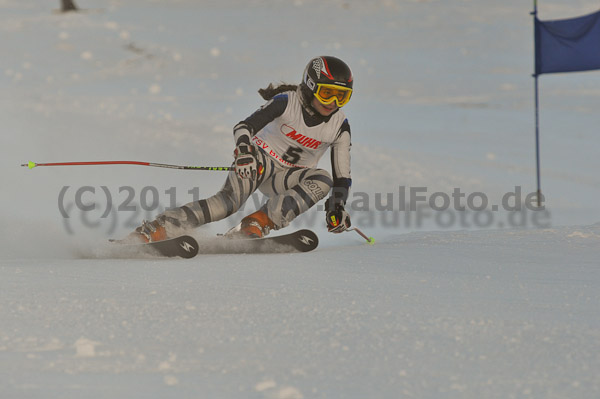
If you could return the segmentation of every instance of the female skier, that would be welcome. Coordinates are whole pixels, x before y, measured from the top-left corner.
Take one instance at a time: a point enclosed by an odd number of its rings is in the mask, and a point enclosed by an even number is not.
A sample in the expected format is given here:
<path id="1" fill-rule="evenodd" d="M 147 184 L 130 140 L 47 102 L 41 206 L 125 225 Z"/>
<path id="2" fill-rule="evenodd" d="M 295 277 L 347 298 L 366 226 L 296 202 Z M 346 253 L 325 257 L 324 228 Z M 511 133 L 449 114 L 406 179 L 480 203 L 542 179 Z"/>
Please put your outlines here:
<path id="1" fill-rule="evenodd" d="M 340 59 L 330 56 L 321 56 L 311 60 L 305 68 L 300 85 L 270 85 L 258 92 L 268 102 L 250 116 L 235 126 L 233 130 L 236 145 L 234 167 L 220 191 L 211 197 L 168 210 L 151 222 L 145 221 L 131 235 L 147 243 L 180 236 L 188 230 L 229 216 L 238 210 L 256 189 L 260 189 L 269 199 L 259 210 L 243 218 L 234 234 L 244 237 L 259 238 L 268 234 L 271 229 L 277 230 L 287 226 L 294 218 L 306 211 L 332 191 L 325 205 L 328 231 L 338 233 L 345 231 L 351 225 L 349 216 L 344 207 L 351 184 L 350 167 L 351 136 L 349 123 L 340 108 L 347 104 L 352 94 L 353 78 L 350 68 Z M 318 162 L 329 147 L 331 151 L 332 175 L 322 169 L 316 168 Z"/>

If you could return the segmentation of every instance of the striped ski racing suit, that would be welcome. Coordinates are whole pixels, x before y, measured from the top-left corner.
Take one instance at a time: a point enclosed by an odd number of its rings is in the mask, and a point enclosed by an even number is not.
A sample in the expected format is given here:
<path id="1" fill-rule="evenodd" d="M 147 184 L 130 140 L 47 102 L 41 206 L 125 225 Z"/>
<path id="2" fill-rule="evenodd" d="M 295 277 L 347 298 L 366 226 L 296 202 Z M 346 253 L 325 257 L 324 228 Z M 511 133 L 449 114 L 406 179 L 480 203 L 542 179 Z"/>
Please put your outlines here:
<path id="1" fill-rule="evenodd" d="M 250 141 L 258 149 L 257 158 L 265 170 L 255 180 L 239 178 L 234 171 L 230 172 L 221 190 L 211 197 L 168 210 L 161 216 L 171 230 L 176 227 L 188 229 L 225 218 L 236 212 L 257 188 L 269 198 L 261 209 L 267 214 L 277 229 L 285 227 L 296 217 L 310 208 L 327 195 L 333 187 L 332 195 L 345 202 L 351 185 L 350 166 L 351 133 L 349 124 L 341 109 L 327 117 L 309 114 L 303 107 L 296 91 L 289 91 L 277 95 L 246 119 L 234 127 L 235 142 Z M 332 175 L 324 169 L 317 168 L 317 164 L 328 148 L 331 152 Z"/>

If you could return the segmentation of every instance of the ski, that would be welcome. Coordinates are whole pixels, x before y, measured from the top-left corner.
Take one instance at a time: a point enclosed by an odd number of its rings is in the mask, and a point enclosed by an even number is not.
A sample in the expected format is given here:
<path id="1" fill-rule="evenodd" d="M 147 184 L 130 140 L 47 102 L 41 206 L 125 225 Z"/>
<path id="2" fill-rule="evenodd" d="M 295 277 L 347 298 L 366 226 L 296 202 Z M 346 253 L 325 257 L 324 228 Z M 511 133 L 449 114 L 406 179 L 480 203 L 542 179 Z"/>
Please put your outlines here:
<path id="1" fill-rule="evenodd" d="M 191 236 L 184 235 L 174 238 L 161 241 L 145 243 L 128 243 L 118 240 L 109 240 L 113 243 L 118 246 L 118 250 L 119 254 L 134 257 L 139 254 L 149 255 L 154 256 L 171 257 L 192 258 L 198 254 L 199 246 L 197 241 Z"/>
<path id="2" fill-rule="evenodd" d="M 235 236 L 222 236 L 216 239 L 201 243 L 202 247 L 200 251 L 203 254 L 240 254 L 244 253 L 253 254 L 280 253 L 307 252 L 311 251 L 317 248 L 319 242 L 317 234 L 310 230 L 304 229 L 290 233 L 277 236 L 258 238 L 239 238 Z"/>
<path id="3" fill-rule="evenodd" d="M 290 233 L 276 236 L 261 238 L 241 238 L 237 236 L 221 236 L 213 239 L 198 241 L 192 237 L 186 235 L 162 241 L 146 243 L 128 243 L 118 240 L 110 240 L 117 247 L 119 256 L 134 257 L 141 255 L 171 257 L 194 258 L 198 253 L 205 254 L 257 254 L 280 253 L 308 252 L 317 248 L 319 242 L 316 234 L 310 230 L 303 229 Z"/>

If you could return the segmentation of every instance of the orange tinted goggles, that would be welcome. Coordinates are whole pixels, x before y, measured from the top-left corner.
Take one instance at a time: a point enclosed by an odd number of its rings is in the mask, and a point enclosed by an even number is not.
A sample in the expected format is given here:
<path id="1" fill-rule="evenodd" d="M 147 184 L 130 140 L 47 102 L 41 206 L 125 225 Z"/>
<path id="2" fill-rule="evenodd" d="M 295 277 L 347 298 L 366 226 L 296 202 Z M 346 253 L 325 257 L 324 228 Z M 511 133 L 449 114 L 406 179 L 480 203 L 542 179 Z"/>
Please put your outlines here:
<path id="1" fill-rule="evenodd" d="M 335 101 L 338 107 L 341 107 L 348 103 L 350 99 L 352 93 L 352 89 L 330 84 L 317 84 L 317 89 L 315 93 L 315 97 L 323 104 L 326 105 L 333 103 Z"/>

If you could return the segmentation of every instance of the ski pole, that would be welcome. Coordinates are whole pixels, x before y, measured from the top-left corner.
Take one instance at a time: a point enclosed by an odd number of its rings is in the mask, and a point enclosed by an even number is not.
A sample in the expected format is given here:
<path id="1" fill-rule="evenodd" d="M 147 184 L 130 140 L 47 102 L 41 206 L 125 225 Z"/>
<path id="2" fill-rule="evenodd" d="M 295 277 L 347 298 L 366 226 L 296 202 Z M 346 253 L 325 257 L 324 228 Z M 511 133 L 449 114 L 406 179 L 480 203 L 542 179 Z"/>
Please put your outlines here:
<path id="1" fill-rule="evenodd" d="M 368 244 L 372 245 L 375 243 L 375 239 L 373 237 L 369 237 L 366 235 L 359 229 L 355 227 L 356 228 L 351 228 L 346 230 L 349 231 L 354 231 L 360 235 L 360 236 L 366 240 Z"/>
<path id="2" fill-rule="evenodd" d="M 44 163 L 36 163 L 31 161 L 26 164 L 21 164 L 21 166 L 31 169 L 40 166 L 73 166 L 96 165 L 134 165 L 156 167 L 176 169 L 189 170 L 218 171 L 230 171 L 235 169 L 233 167 L 195 166 L 187 166 L 163 164 L 158 163 L 134 161 L 97 161 L 75 162 L 66 162 Z"/>

